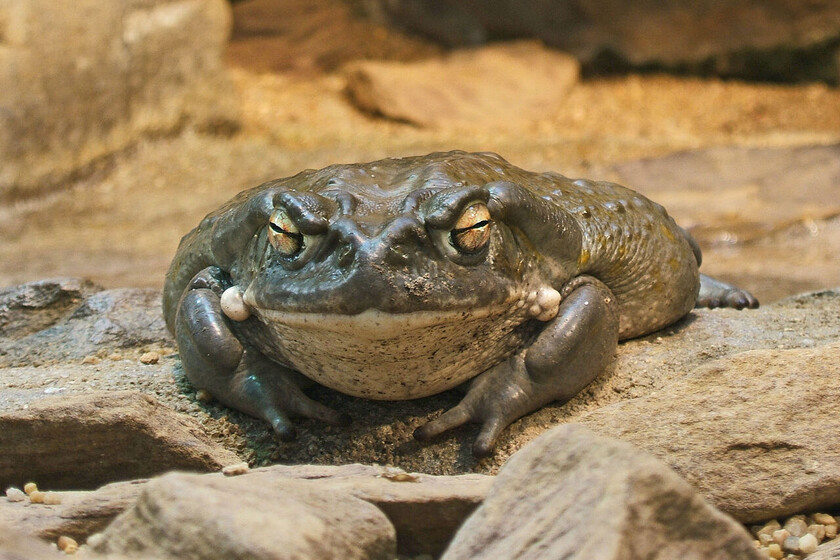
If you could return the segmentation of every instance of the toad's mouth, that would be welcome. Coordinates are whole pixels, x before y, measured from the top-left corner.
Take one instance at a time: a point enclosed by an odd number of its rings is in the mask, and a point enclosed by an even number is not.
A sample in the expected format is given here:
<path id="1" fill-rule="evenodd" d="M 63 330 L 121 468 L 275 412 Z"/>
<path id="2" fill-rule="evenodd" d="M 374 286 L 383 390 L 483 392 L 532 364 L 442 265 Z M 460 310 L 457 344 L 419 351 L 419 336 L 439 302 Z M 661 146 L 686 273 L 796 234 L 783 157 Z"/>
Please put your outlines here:
<path id="1" fill-rule="evenodd" d="M 288 312 L 254 308 L 254 313 L 269 331 L 271 345 L 259 349 L 277 361 L 288 364 L 316 382 L 344 393 L 365 398 L 392 400 L 412 399 L 436 394 L 456 386 L 497 364 L 523 344 L 531 331 L 523 326 L 529 319 L 516 304 L 503 306 L 462 311 L 423 311 L 397 314 L 371 310 L 355 315 Z"/>

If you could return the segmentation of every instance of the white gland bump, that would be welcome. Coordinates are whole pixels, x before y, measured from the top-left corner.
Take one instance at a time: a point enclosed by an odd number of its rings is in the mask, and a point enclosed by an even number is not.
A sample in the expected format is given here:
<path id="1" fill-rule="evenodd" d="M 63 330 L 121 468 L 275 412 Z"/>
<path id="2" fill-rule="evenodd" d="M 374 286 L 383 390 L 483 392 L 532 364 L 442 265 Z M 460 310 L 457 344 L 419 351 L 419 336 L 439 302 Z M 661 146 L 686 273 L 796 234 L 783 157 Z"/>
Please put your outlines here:
<path id="1" fill-rule="evenodd" d="M 561 297 L 559 292 L 549 287 L 542 287 L 528 296 L 530 300 L 533 295 L 533 302 L 529 308 L 529 314 L 538 320 L 543 321 L 548 321 L 554 318 L 558 314 Z"/>
<path id="2" fill-rule="evenodd" d="M 233 321 L 241 322 L 249 318 L 251 314 L 251 310 L 243 300 L 243 291 L 237 286 L 232 286 L 224 291 L 220 299 L 221 308 L 224 314 Z"/>

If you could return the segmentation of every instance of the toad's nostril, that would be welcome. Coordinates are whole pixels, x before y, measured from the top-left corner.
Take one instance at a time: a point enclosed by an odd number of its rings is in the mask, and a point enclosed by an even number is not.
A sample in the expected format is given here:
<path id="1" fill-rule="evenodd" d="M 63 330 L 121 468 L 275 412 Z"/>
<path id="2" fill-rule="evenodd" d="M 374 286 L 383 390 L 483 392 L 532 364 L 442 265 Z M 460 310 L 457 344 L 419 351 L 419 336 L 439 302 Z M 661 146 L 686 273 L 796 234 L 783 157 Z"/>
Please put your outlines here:
<path id="1" fill-rule="evenodd" d="M 351 244 L 344 244 L 337 252 L 337 260 L 338 266 L 345 268 L 350 266 L 353 262 L 356 252 L 355 247 Z"/>
<path id="2" fill-rule="evenodd" d="M 388 247 L 388 248 L 384 255 L 385 262 L 391 265 L 398 266 L 404 266 L 410 262 L 410 251 L 407 251 L 405 247 L 400 245 Z"/>

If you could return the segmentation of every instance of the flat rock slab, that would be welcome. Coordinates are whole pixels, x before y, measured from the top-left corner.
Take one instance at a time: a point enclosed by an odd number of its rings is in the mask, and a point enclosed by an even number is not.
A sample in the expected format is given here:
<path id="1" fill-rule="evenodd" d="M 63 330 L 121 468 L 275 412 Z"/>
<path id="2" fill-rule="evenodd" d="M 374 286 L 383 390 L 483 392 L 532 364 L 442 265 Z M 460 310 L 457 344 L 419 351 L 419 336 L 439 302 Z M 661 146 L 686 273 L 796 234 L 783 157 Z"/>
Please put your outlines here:
<path id="1" fill-rule="evenodd" d="M 251 470 L 237 477 L 239 485 L 248 486 L 250 494 L 259 494 L 266 488 L 284 487 L 290 484 L 300 488 L 354 497 L 376 506 L 386 515 L 396 532 L 398 553 L 408 555 L 430 554 L 437 557 L 451 540 L 457 529 L 483 500 L 494 479 L 490 476 L 475 474 L 452 476 L 434 476 L 416 473 L 409 473 L 393 468 L 354 464 L 339 466 L 310 465 L 292 466 L 279 465 Z M 61 503 L 56 505 L 31 504 L 27 501 L 13 502 L 0 498 L 0 524 L 7 524 L 29 534 L 52 541 L 64 534 L 84 543 L 94 533 L 102 531 L 117 516 L 133 506 L 150 481 L 142 480 L 110 484 L 93 491 L 61 491 L 53 493 Z M 221 478 L 222 474 L 209 474 L 210 478 Z"/>
<path id="2" fill-rule="evenodd" d="M 148 479 L 136 480 L 109 484 L 92 491 L 57 491 L 51 492 L 58 503 L 52 504 L 42 504 L 32 503 L 27 499 L 18 503 L 0 497 L 0 524 L 14 527 L 19 531 L 52 542 L 61 536 L 69 536 L 82 544 L 90 535 L 102 531 L 117 516 L 134 504 Z"/>
<path id="3" fill-rule="evenodd" d="M 659 558 L 708 559 L 762 559 L 745 529 L 704 501 L 693 488 L 656 458 L 626 443 L 597 435 L 579 425 L 565 425 L 547 432 L 521 450 L 502 468 L 485 501 L 464 524 L 443 556 L 443 560 L 515 558 L 532 559 L 546 558 L 624 560 Z"/>
<path id="4" fill-rule="evenodd" d="M 152 396 L 136 391 L 118 391 L 46 398 L 31 404 L 27 409 L 0 413 L 0 441 L 3 451 L 0 455 L 0 489 L 13 485 L 21 488 L 26 482 L 36 481 L 45 489 L 76 489 L 93 488 L 108 482 L 148 477 L 173 469 L 196 471 L 212 471 L 240 461 L 236 454 L 213 442 L 197 422 L 162 405 Z"/>
<path id="5" fill-rule="evenodd" d="M 178 559 L 245 558 L 259 559 L 304 558 L 392 559 L 396 553 L 396 532 L 386 516 L 375 506 L 345 493 L 337 493 L 322 487 L 304 486 L 288 480 L 285 484 L 260 485 L 248 477 L 228 478 L 172 473 L 147 483 L 135 505 L 117 518 L 91 545 L 95 551 Z"/>
<path id="6" fill-rule="evenodd" d="M 749 351 L 716 360 L 699 367 L 648 396 L 611 405 L 585 415 L 578 420 L 597 432 L 623 439 L 657 455 L 691 483 L 716 506 L 743 522 L 754 522 L 837 506 L 840 502 L 840 416 L 836 407 L 840 399 L 840 345 L 785 350 L 769 349 Z"/>
<path id="7" fill-rule="evenodd" d="M 443 58 L 410 63 L 369 61 L 354 63 L 346 69 L 347 89 L 350 99 L 363 110 L 392 119 L 424 126 L 440 127 L 460 123 L 500 123 L 535 119 L 555 110 L 578 79 L 579 69 L 575 58 L 544 48 L 538 43 L 525 42 L 500 45 L 456 52 Z"/>

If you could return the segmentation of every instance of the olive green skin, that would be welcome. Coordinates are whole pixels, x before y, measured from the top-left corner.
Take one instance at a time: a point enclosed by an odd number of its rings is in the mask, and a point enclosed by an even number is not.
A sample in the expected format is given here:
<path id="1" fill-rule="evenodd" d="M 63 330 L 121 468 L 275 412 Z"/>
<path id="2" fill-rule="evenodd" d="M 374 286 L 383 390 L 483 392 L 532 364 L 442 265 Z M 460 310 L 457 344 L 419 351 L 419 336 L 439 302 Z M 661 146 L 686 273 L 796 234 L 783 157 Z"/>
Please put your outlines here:
<path id="1" fill-rule="evenodd" d="M 451 152 L 310 170 L 245 191 L 208 216 L 182 240 L 165 281 L 163 306 L 168 327 L 176 335 L 187 377 L 225 403 L 268 420 L 282 438 L 295 437 L 288 416 L 303 415 L 339 424 L 348 419 L 310 400 L 299 391 L 301 375 L 345 392 L 372 398 L 412 398 L 443 390 L 473 378 L 472 387 L 460 405 L 416 432 L 424 440 L 469 420 L 485 424 L 474 449 L 477 455 L 489 453 L 498 434 L 509 422 L 553 400 L 567 400 L 590 382 L 612 358 L 617 340 L 651 333 L 685 316 L 697 303 L 711 306 L 754 307 L 758 303 L 748 293 L 704 277 L 701 297 L 700 253 L 692 239 L 659 205 L 623 186 L 519 169 L 495 154 Z M 490 240 L 479 252 L 463 252 L 452 239 L 454 225 L 464 210 L 472 204 L 486 205 L 491 219 Z M 295 256 L 280 254 L 269 241 L 268 219 L 281 206 L 300 229 L 306 247 Z M 234 321 L 219 300 L 232 287 L 246 311 Z"/>

